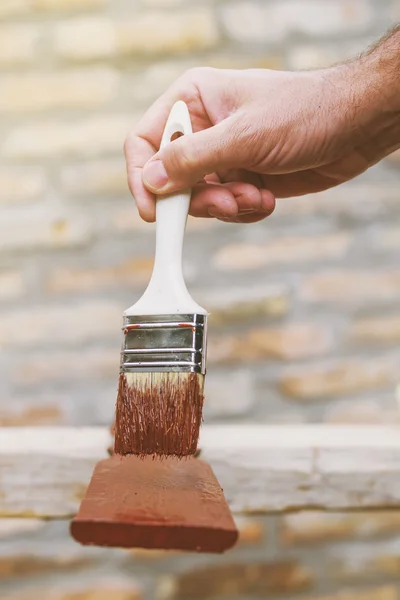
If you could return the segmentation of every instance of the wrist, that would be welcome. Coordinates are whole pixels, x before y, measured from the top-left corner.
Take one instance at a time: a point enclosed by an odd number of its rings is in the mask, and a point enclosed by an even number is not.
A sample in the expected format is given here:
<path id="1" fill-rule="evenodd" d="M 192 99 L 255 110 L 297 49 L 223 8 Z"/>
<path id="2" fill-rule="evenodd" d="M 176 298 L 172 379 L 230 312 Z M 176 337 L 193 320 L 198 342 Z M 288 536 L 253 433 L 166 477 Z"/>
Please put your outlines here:
<path id="1" fill-rule="evenodd" d="M 386 111 L 391 111 L 397 114 L 400 114 L 400 80 L 399 76 L 400 68 L 400 26 L 399 26 L 371 48 L 365 55 L 360 58 L 360 62 L 365 64 L 365 68 L 371 72 L 371 76 L 376 85 L 381 87 L 381 95 L 384 101 L 382 109 Z"/>
<path id="2" fill-rule="evenodd" d="M 347 76 L 350 82 L 348 101 L 353 108 L 349 113 L 358 148 L 372 165 L 400 147 L 400 28 L 385 38 L 368 52 L 352 62 L 343 67 L 348 69 Z"/>

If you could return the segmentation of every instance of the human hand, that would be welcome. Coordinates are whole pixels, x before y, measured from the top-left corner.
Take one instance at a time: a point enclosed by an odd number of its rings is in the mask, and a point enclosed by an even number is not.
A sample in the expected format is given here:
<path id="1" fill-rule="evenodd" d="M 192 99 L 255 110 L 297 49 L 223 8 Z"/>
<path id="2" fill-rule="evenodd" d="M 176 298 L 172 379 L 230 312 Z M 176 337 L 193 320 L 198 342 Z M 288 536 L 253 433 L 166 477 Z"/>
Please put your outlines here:
<path id="1" fill-rule="evenodd" d="M 204 68 L 190 70 L 175 82 L 152 106 L 127 140 L 125 146 L 129 186 L 136 200 L 140 214 L 147 221 L 155 220 L 155 194 L 162 194 L 193 187 L 190 215 L 201 217 L 215 217 L 227 221 L 247 223 L 261 220 L 273 212 L 276 197 L 288 197 L 326 190 L 358 175 L 388 152 L 386 148 L 375 153 L 373 139 L 380 128 L 376 124 L 378 108 L 376 98 L 371 89 L 372 68 L 355 63 L 318 71 L 293 73 L 262 70 L 233 71 Z M 195 133 L 178 138 L 162 150 L 158 151 L 164 126 L 172 106 L 179 98 L 187 103 Z M 382 109 L 382 98 L 380 94 L 378 107 Z"/>

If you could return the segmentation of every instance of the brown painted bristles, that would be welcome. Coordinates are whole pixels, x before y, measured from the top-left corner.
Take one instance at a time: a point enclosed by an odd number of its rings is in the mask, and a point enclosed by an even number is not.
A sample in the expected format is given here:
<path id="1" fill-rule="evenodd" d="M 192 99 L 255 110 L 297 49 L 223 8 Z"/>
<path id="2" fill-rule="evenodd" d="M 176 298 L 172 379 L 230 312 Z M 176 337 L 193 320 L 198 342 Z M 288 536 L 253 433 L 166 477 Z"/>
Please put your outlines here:
<path id="1" fill-rule="evenodd" d="M 195 454 L 197 446 L 202 418 L 204 375 L 192 373 L 181 373 L 161 372 L 159 373 L 128 373 L 120 374 L 116 407 L 115 438 L 114 450 L 116 454 L 125 455 L 129 454 L 142 455 L 175 456 L 182 457 Z"/>

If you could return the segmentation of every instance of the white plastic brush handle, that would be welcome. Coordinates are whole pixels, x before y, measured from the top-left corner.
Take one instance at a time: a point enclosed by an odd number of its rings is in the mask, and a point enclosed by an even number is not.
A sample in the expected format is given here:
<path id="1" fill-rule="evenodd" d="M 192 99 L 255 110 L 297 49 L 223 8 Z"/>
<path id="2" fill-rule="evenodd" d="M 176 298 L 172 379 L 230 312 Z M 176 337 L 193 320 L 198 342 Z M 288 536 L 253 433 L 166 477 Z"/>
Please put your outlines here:
<path id="1" fill-rule="evenodd" d="M 191 189 L 183 192 L 158 197 L 156 203 L 156 246 L 154 267 L 151 279 L 145 292 L 138 302 L 124 312 L 125 316 L 136 315 L 178 314 L 194 313 L 207 315 L 207 311 L 196 303 L 189 294 L 183 276 L 182 264 L 183 242 L 191 195 Z M 164 130 L 160 148 L 168 144 L 175 133 L 180 133 L 184 135 L 193 133 L 188 109 L 184 101 L 178 101 L 172 108 Z"/>

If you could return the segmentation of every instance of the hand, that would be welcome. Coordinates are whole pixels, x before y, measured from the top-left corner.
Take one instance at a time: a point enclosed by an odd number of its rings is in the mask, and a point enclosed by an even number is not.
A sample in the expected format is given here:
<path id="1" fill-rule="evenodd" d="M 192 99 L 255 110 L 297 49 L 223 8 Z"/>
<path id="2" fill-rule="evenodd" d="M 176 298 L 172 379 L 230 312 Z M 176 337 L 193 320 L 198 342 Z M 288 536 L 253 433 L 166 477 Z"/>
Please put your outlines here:
<path id="1" fill-rule="evenodd" d="M 190 214 L 200 217 L 215 217 L 225 221 L 248 223 L 258 221 L 272 213 L 276 197 L 296 196 L 324 190 L 357 176 L 384 155 L 384 150 L 376 157 L 370 150 L 371 140 L 365 141 L 364 131 L 369 130 L 373 136 L 378 105 L 370 93 L 371 75 L 355 63 L 318 71 L 297 73 L 256 70 L 239 71 L 204 68 L 190 70 L 174 83 L 167 92 L 156 101 L 127 140 L 125 146 L 129 186 L 136 200 L 140 214 L 147 221 L 155 220 L 155 194 L 168 193 L 193 186 Z M 180 98 L 189 106 L 194 133 L 177 139 L 158 152 L 164 126 L 172 106 Z M 383 101 L 379 95 L 379 109 Z"/>

